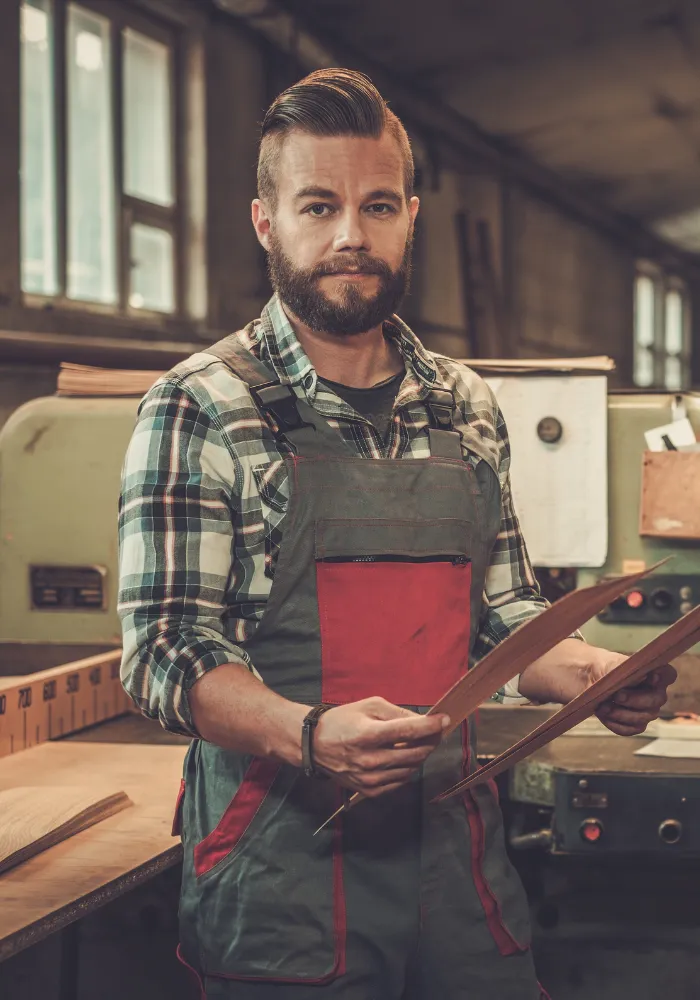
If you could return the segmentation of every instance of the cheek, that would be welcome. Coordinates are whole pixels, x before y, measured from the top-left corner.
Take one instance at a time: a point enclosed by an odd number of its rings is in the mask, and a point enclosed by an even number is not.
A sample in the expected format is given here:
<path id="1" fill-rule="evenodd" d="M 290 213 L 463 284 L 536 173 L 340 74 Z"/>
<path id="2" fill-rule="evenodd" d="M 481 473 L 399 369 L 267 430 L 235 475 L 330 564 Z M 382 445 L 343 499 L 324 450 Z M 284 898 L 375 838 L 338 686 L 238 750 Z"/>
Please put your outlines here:
<path id="1" fill-rule="evenodd" d="M 327 234 L 322 231 L 323 227 L 308 225 L 302 218 L 299 222 L 276 227 L 275 232 L 276 237 L 282 249 L 296 267 L 303 268 L 312 267 L 328 254 L 328 248 L 331 242 Z"/>

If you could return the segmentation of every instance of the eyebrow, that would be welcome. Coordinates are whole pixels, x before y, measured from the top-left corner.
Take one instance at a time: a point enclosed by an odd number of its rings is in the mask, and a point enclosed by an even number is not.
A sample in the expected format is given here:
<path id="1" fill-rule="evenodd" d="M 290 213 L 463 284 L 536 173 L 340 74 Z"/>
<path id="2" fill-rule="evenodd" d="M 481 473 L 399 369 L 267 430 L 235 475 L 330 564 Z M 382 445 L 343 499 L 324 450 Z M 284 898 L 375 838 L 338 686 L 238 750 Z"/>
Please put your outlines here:
<path id="1" fill-rule="evenodd" d="M 316 186 L 306 186 L 295 193 L 295 200 L 302 200 L 308 198 L 316 198 L 330 200 L 337 200 L 338 194 L 330 189 Z M 403 198 L 401 194 L 394 190 L 390 189 L 377 189 L 369 193 L 369 194 L 364 200 L 369 202 L 381 200 L 390 201 L 400 207 L 403 203 Z"/>

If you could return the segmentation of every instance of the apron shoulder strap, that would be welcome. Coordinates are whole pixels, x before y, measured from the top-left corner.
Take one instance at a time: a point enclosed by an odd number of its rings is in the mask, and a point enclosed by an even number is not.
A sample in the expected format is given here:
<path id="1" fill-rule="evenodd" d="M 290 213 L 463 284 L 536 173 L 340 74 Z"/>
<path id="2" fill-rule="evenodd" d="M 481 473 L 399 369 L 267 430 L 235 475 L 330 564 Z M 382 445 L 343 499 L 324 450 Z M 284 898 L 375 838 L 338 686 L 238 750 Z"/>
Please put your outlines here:
<path id="1" fill-rule="evenodd" d="M 348 447 L 337 432 L 306 403 L 298 398 L 291 386 L 282 383 L 273 369 L 255 357 L 241 342 L 239 333 L 234 333 L 206 349 L 206 353 L 217 357 L 239 378 L 247 385 L 254 403 L 260 412 L 270 412 L 279 429 L 279 435 L 289 443 L 297 454 L 311 455 L 322 454 L 338 454 L 348 458 L 350 453 Z"/>
<path id="2" fill-rule="evenodd" d="M 280 384 L 279 379 L 273 369 L 258 359 L 240 342 L 240 331 L 230 335 L 207 348 L 204 353 L 213 355 L 222 361 L 243 381 L 252 389 L 260 385 L 267 385 L 273 383 Z"/>
<path id="3" fill-rule="evenodd" d="M 462 460 L 461 437 L 458 431 L 454 431 L 453 416 L 455 402 L 453 393 L 446 389 L 433 388 L 426 401 L 430 422 L 428 433 L 431 457 Z"/>

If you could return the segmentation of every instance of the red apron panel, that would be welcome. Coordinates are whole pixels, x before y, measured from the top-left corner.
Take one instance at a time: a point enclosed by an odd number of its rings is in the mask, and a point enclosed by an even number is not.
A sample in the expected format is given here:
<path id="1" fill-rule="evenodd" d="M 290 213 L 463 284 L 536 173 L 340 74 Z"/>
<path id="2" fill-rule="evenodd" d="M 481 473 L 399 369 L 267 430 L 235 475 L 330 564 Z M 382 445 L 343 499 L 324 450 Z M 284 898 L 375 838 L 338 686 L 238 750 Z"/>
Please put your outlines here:
<path id="1" fill-rule="evenodd" d="M 378 695 L 397 705 L 430 706 L 467 671 L 470 630 L 471 563 L 445 561 L 386 561 L 364 562 L 317 561 L 317 586 L 322 649 L 322 699 L 324 703 L 342 704 Z"/>

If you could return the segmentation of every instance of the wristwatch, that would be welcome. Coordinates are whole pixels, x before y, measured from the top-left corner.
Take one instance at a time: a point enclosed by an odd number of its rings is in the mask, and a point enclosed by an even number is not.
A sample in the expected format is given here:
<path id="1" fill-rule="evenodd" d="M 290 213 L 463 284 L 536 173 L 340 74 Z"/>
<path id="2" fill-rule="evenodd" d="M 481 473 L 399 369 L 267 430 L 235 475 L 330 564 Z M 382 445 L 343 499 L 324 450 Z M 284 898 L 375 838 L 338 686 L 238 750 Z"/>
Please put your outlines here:
<path id="1" fill-rule="evenodd" d="M 313 734 L 321 716 L 333 706 L 320 704 L 314 707 L 303 720 L 302 729 L 302 739 L 301 743 L 302 755 L 302 768 L 306 777 L 315 777 L 320 776 L 315 767 L 313 753 Z"/>

